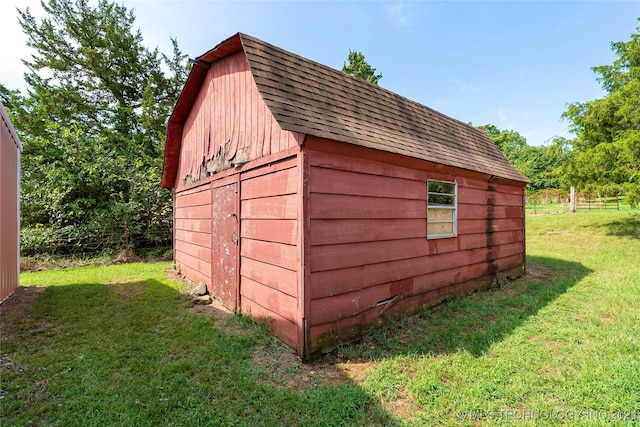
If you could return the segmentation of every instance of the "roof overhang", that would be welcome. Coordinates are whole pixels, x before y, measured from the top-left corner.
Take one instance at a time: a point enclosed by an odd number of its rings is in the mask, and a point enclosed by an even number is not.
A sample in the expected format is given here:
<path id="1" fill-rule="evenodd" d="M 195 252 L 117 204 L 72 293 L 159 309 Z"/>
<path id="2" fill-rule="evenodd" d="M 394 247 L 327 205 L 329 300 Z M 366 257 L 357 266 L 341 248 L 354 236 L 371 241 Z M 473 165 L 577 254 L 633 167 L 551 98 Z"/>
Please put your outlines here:
<path id="1" fill-rule="evenodd" d="M 19 151 L 22 152 L 23 148 L 22 144 L 19 138 L 16 133 L 12 123 L 6 111 L 2 102 L 0 100 L 0 116 L 5 123 L 6 123 L 10 133 Z"/>

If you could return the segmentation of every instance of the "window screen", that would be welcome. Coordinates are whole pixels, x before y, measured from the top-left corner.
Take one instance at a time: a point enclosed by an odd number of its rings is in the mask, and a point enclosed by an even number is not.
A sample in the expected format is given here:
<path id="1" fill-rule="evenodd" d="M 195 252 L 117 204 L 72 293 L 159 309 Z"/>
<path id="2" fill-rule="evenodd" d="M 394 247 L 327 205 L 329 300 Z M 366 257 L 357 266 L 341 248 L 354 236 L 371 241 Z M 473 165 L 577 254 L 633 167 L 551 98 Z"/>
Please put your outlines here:
<path id="1" fill-rule="evenodd" d="M 446 182 L 442 181 L 428 180 L 427 183 L 427 238 L 439 238 L 456 236 L 457 231 L 456 227 L 457 213 L 457 184 L 454 182 Z"/>

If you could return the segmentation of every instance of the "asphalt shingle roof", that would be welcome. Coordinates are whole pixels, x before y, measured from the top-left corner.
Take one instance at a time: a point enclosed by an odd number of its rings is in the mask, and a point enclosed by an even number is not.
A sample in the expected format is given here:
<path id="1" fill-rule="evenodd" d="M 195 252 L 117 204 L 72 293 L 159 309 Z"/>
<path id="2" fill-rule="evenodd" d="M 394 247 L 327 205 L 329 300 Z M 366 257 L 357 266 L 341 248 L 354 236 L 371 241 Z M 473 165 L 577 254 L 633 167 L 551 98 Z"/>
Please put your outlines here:
<path id="1" fill-rule="evenodd" d="M 238 33 L 196 59 L 209 64 L 217 59 L 240 50 L 244 51 L 258 89 L 271 113 L 283 129 L 416 158 L 523 182 L 529 181 L 513 167 L 483 131 L 385 89 L 267 43 L 249 35 Z M 182 118 L 175 117 L 179 110 L 177 105 L 170 121 Z M 178 103 L 188 101 L 183 99 L 189 80 Z"/>

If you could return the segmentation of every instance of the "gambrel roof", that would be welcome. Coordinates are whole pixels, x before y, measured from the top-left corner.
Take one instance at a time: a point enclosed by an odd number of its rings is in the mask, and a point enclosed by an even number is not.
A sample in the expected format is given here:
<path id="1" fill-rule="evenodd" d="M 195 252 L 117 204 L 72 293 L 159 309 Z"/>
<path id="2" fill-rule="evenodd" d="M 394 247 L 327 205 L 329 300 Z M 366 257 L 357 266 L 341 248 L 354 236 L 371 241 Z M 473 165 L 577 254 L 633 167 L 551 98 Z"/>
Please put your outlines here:
<path id="1" fill-rule="evenodd" d="M 268 108 L 282 129 L 393 153 L 478 172 L 525 183 L 529 181 L 513 167 L 483 131 L 380 87 L 287 51 L 245 34 L 238 33 L 204 54 L 198 57 L 169 121 L 162 184 L 170 188 L 175 180 L 182 128 L 205 77 L 208 65 L 219 59 L 243 50 L 258 89 Z"/>

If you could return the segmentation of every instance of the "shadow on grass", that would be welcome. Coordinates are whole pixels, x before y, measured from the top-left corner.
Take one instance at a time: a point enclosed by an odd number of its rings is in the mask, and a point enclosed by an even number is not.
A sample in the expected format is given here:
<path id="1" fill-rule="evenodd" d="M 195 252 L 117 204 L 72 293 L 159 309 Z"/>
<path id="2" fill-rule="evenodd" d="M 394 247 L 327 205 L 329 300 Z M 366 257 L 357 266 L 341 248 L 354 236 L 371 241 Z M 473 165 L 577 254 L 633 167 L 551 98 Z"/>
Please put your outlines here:
<path id="1" fill-rule="evenodd" d="M 636 239 L 640 239 L 640 214 L 634 214 L 625 218 L 621 220 L 612 221 L 601 225 L 600 227 L 603 227 L 607 229 L 607 234 L 610 235 L 620 237 L 630 237 Z"/>
<path id="2" fill-rule="evenodd" d="M 347 355 L 352 354 L 354 347 L 362 358 L 372 360 L 404 354 L 447 354 L 461 350 L 480 356 L 487 352 L 491 345 L 505 338 L 530 317 L 549 304 L 590 273 L 589 269 L 578 263 L 558 259 L 534 256 L 528 258 L 528 273 L 524 277 L 508 282 L 499 288 L 458 297 L 451 301 L 424 311 L 418 316 L 393 323 L 382 329 L 375 331 L 361 343 L 340 350 Z"/>
<path id="3" fill-rule="evenodd" d="M 528 257 L 529 275 L 498 288 L 464 296 L 382 329 L 311 364 L 303 365 L 266 332 L 265 328 L 239 316 L 207 315 L 190 310 L 191 301 L 174 288 L 154 279 L 114 284 L 92 283 L 48 287 L 26 310 L 13 312 L 0 305 L 0 416 L 6 424 L 103 425 L 396 425 L 400 424 L 378 400 L 336 367 L 336 361 L 359 362 L 407 354 L 447 354 L 463 350 L 477 356 L 485 354 L 493 344 L 500 341 L 591 272 L 579 263 L 544 257 Z"/>
<path id="4" fill-rule="evenodd" d="M 0 357 L 0 416 L 7 425 L 167 425 L 394 425 L 395 421 L 375 400 L 356 384 L 343 381 L 333 383 L 310 378 L 308 387 L 297 389 L 274 383 L 267 369 L 255 363 L 256 350 L 277 358 L 274 339 L 262 328 L 237 315 L 225 320 L 190 311 L 191 301 L 173 288 L 153 279 L 117 284 L 73 284 L 49 287 L 21 312 L 4 310 L 0 322 L 2 332 Z M 293 364 L 286 369 L 293 373 L 301 366 Z"/>

